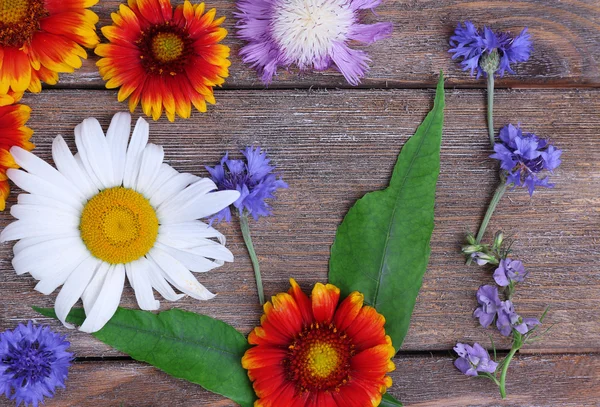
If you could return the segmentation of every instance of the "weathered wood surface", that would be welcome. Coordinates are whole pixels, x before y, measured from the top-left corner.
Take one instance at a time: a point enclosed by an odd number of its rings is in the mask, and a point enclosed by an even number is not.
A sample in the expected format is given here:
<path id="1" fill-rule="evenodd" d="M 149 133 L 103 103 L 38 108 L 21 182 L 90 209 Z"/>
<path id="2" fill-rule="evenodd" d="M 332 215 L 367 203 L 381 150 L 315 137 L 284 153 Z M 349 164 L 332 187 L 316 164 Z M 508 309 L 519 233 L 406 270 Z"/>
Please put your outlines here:
<path id="1" fill-rule="evenodd" d="M 329 250 L 337 226 L 350 206 L 364 193 L 385 187 L 399 151 L 432 105 L 432 90 L 363 90 L 315 91 L 251 91 L 224 91 L 217 94 L 218 105 L 206 115 L 195 113 L 191 119 L 169 123 L 164 120 L 151 123 L 151 141 L 165 146 L 166 158 L 176 169 L 206 175 L 203 165 L 214 165 L 226 150 L 234 152 L 247 145 L 260 145 L 267 149 L 290 186 L 273 205 L 275 215 L 250 224 L 262 267 L 267 296 L 287 289 L 289 276 L 297 279 L 305 289 L 326 278 Z M 600 223 L 600 145 L 598 141 L 600 90 L 526 90 L 497 92 L 496 123 L 522 122 L 524 129 L 549 138 L 564 150 L 564 163 L 553 178 L 557 188 L 538 191 L 531 199 L 524 190 L 513 191 L 502 201 L 490 227 L 491 233 L 500 228 L 517 239 L 513 248 L 532 273 L 516 297 L 517 311 L 526 316 L 538 316 L 548 304 L 552 306 L 547 322 L 556 325 L 541 342 L 530 348 L 540 352 L 600 352 L 600 275 L 597 270 L 600 257 L 598 227 Z M 466 231 L 476 230 L 496 183 L 495 163 L 490 159 L 484 120 L 483 90 L 448 90 L 441 173 L 437 190 L 436 221 L 430 264 L 403 349 L 412 351 L 449 350 L 458 341 L 486 341 L 490 331 L 480 329 L 470 315 L 475 307 L 475 291 L 479 285 L 492 282 L 490 270 L 465 266 L 458 249 Z M 246 333 L 258 322 L 261 312 L 256 298 L 253 274 L 237 224 L 218 226 L 226 235 L 237 262 L 197 277 L 219 296 L 205 303 L 187 298 L 175 305 L 222 319 Z M 25 96 L 24 101 L 33 107 L 31 122 L 38 155 L 49 159 L 51 138 L 62 133 L 73 147 L 73 126 L 88 116 L 96 116 L 106 127 L 112 115 L 126 106 L 117 103 L 113 91 L 60 90 Z M 11 245 L 0 246 L 0 330 L 13 326 L 17 322 L 37 317 L 30 305 L 52 306 L 55 295 L 46 297 L 32 290 L 36 282 L 29 276 L 16 276 L 10 265 Z M 73 348 L 79 356 L 105 356 L 118 354 L 86 334 L 72 332 Z M 136 307 L 132 291 L 127 286 L 122 305 Z M 11 218 L 8 212 L 0 214 L 0 226 L 7 224 Z M 495 336 L 500 348 L 506 348 L 508 343 Z M 162 310 L 174 305 L 162 301 Z"/>
<path id="2" fill-rule="evenodd" d="M 391 21 L 395 26 L 393 36 L 366 48 L 372 58 L 371 71 L 362 83 L 363 87 L 393 88 L 435 86 L 440 68 L 446 72 L 451 84 L 472 87 L 484 87 L 484 81 L 477 81 L 461 70 L 458 64 L 452 61 L 447 51 L 449 37 L 458 22 L 468 19 L 479 25 L 489 24 L 496 29 L 508 30 L 516 34 L 527 25 L 534 39 L 534 52 L 531 60 L 517 68 L 517 75 L 511 75 L 497 82 L 499 87 L 600 87 L 600 42 L 597 37 L 600 26 L 600 2 L 593 0 L 578 1 L 574 0 L 478 1 L 450 0 L 385 0 L 375 14 L 364 12 L 366 22 Z M 235 35 L 235 2 L 230 0 L 208 0 L 206 6 L 217 8 L 219 14 L 227 17 L 225 24 L 230 33 L 224 42 L 232 48 L 231 76 L 225 85 L 229 88 L 263 88 L 254 70 L 244 65 L 237 55 L 242 43 Z M 270 88 L 348 87 L 342 76 L 333 70 L 323 73 L 297 75 L 297 70 L 293 69 L 291 74 L 282 71 Z M 95 65 L 97 58 L 92 51 L 82 70 L 61 77 L 60 86 L 83 87 L 103 87 L 104 83 L 100 78 Z M 101 17 L 98 27 L 110 24 L 110 13 L 116 11 L 121 1 L 103 0 L 92 9 Z M 176 0 L 172 4 L 183 3 Z"/>
<path id="3" fill-rule="evenodd" d="M 452 358 L 443 356 L 406 356 L 396 358 L 397 370 L 391 374 L 395 384 L 391 393 L 402 401 L 406 407 L 463 407 L 467 406 L 490 407 L 504 406 L 517 407 L 600 407 L 600 357 L 596 355 L 571 355 L 520 356 L 510 366 L 507 390 L 509 395 L 508 400 L 502 401 L 490 381 L 462 376 L 452 365 Z M 146 407 L 167 406 L 190 407 L 232 407 L 236 404 L 220 396 L 208 392 L 196 385 L 173 378 L 150 366 L 128 361 L 78 362 L 71 368 L 66 390 L 60 390 L 54 399 L 45 403 L 49 407 L 69 406 L 86 407 Z"/>

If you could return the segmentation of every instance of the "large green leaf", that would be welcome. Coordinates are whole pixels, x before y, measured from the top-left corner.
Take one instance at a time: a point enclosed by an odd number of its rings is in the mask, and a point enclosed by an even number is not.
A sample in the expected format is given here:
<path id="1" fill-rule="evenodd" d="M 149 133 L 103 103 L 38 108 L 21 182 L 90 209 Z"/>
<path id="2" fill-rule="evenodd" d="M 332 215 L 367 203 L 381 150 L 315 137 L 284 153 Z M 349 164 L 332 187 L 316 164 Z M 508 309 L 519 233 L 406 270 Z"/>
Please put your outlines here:
<path id="1" fill-rule="evenodd" d="M 444 116 L 444 80 L 442 74 L 438 83 L 434 106 L 416 132 L 404 145 L 395 166 L 389 187 L 384 190 L 368 193 L 352 207 L 339 227 L 331 251 L 329 281 L 340 288 L 345 296 L 354 290 L 364 293 L 366 303 L 373 305 L 386 319 L 386 331 L 391 337 L 396 351 L 400 348 L 409 326 L 411 316 L 428 262 L 430 253 L 430 240 L 434 225 L 434 212 L 435 190 L 440 168 L 440 150 Z"/>
<path id="2" fill-rule="evenodd" d="M 244 336 L 231 326 L 221 321 L 202 315 L 175 309 L 155 314 L 151 312 L 119 308 L 110 321 L 99 331 L 92 334 L 99 340 L 129 355 L 133 358 L 153 365 L 171 375 L 200 385 L 206 389 L 229 398 L 244 407 L 252 407 L 256 398 L 246 372 L 241 365 L 241 359 L 249 346 Z M 81 325 L 85 318 L 84 309 L 73 309 L 67 318 L 68 322 Z M 53 309 L 33 307 L 37 311 L 45 316 L 57 318 Z"/>
<path id="3" fill-rule="evenodd" d="M 403 407 L 402 403 L 397 400 L 392 396 L 387 393 L 383 395 L 381 403 L 380 403 L 379 407 Z"/>

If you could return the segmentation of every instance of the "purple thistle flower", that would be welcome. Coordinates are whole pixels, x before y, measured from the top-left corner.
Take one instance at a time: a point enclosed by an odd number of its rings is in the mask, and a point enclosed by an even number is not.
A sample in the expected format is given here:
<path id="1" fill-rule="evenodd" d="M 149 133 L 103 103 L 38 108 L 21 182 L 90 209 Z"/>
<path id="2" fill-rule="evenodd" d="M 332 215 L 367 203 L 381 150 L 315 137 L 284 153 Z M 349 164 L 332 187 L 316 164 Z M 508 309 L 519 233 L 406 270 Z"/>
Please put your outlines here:
<path id="1" fill-rule="evenodd" d="M 8 330 L 0 335 L 0 393 L 4 393 L 6 397 L 16 401 L 17 406 L 24 402 L 25 407 L 31 405 L 35 407 L 47 397 L 52 398 L 57 387 L 65 388 L 64 383 L 68 375 L 68 369 L 73 359 L 73 354 L 66 351 L 70 345 L 65 337 L 53 332 L 46 326 L 33 325 L 31 321 L 26 325 L 20 324 L 13 330 Z"/>
<path id="2" fill-rule="evenodd" d="M 524 266 L 522 262 L 518 260 L 513 260 L 509 258 L 501 260 L 498 267 L 495 271 L 493 276 L 496 282 L 499 286 L 504 287 L 508 286 L 512 282 L 523 282 L 527 274 Z"/>
<path id="3" fill-rule="evenodd" d="M 287 184 L 273 173 L 275 166 L 269 165 L 270 161 L 260 147 L 254 148 L 249 147 L 241 151 L 246 160 L 229 159 L 228 153 L 221 159 L 220 164 L 212 168 L 206 167 L 219 190 L 236 190 L 240 192 L 240 197 L 233 205 L 238 211 L 241 216 L 244 212 L 253 216 L 256 221 L 261 216 L 269 216 L 271 212 L 270 207 L 265 200 L 275 198 L 275 191 L 280 188 L 288 188 Z M 231 218 L 231 212 L 229 206 L 215 215 L 213 219 L 230 222 Z"/>
<path id="4" fill-rule="evenodd" d="M 542 324 L 537 318 L 521 318 L 516 312 L 512 301 L 508 300 L 503 302 L 498 309 L 498 315 L 496 325 L 501 334 L 505 336 L 509 336 L 514 328 L 518 333 L 525 335 L 533 326 Z"/>
<path id="5" fill-rule="evenodd" d="M 465 70 L 470 70 L 472 76 L 476 70 L 478 79 L 482 74 L 487 75 L 482 66 L 484 58 L 496 52 L 498 56 L 498 60 L 494 67 L 496 72 L 502 77 L 505 72 L 514 73 L 510 64 L 527 61 L 530 57 L 532 46 L 531 40 L 526 28 L 517 36 L 513 38 L 509 33 L 503 32 L 496 32 L 485 26 L 482 32 L 478 29 L 469 21 L 464 21 L 464 26 L 459 23 L 450 41 L 451 48 L 449 52 L 455 54 L 451 57 L 454 59 L 462 58 L 461 64 Z"/>
<path id="6" fill-rule="evenodd" d="M 529 133 L 524 134 L 520 128 L 509 124 L 500 130 L 500 141 L 495 144 L 494 149 L 495 153 L 489 157 L 499 160 L 502 170 L 507 172 L 506 184 L 522 187 L 526 187 L 531 196 L 536 187 L 551 188 L 555 185 L 549 183 L 548 177 L 541 179 L 537 175 L 544 170 L 551 172 L 561 164 L 560 158 L 562 151 L 549 144 L 547 140 L 538 138 L 535 134 Z"/>
<path id="7" fill-rule="evenodd" d="M 302 70 L 312 68 L 318 71 L 326 70 L 333 65 L 340 71 L 351 85 L 357 85 L 368 70 L 369 57 L 364 51 L 351 49 L 348 44 L 351 40 L 369 44 L 390 36 L 392 31 L 392 23 L 359 24 L 359 11 L 367 9 L 373 9 L 380 4 L 382 0 L 238 0 L 237 7 L 239 11 L 235 13 L 239 37 L 248 42 L 240 51 L 243 61 L 257 69 L 264 83 L 269 84 L 279 67 L 288 67 L 295 64 Z"/>
<path id="8" fill-rule="evenodd" d="M 459 369 L 464 374 L 470 376 L 477 376 L 479 371 L 481 372 L 493 374 L 496 370 L 498 363 L 492 361 L 487 350 L 477 343 L 474 343 L 473 347 L 467 344 L 457 343 L 453 350 L 458 354 L 459 358 L 454 363 L 455 367 Z"/>
<path id="9" fill-rule="evenodd" d="M 500 300 L 497 287 L 489 285 L 484 285 L 479 288 L 477 292 L 477 300 L 480 306 L 474 311 L 474 317 L 479 318 L 480 324 L 485 328 L 490 326 L 496 316 L 498 309 L 501 305 L 501 300 Z"/>

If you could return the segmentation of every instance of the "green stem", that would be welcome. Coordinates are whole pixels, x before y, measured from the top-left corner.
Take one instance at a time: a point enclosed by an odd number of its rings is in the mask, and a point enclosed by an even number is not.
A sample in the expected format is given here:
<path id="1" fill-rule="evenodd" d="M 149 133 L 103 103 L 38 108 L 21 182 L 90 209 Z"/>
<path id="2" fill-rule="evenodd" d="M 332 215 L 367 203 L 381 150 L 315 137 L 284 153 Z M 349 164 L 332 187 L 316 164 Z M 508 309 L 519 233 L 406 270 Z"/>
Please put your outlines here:
<path id="1" fill-rule="evenodd" d="M 493 73 L 487 75 L 487 97 L 488 95 L 487 111 L 488 131 L 491 147 L 493 148 L 495 144 L 494 123 L 493 113 L 494 105 L 494 77 Z"/>
<path id="2" fill-rule="evenodd" d="M 246 213 L 240 215 L 240 224 L 244 241 L 251 259 L 255 275 L 259 300 L 261 305 L 264 305 L 264 293 L 259 263 L 253 244 L 250 233 L 249 225 L 248 221 L 248 217 Z"/>
<path id="3" fill-rule="evenodd" d="M 500 392 L 502 399 L 506 399 L 506 379 L 508 368 L 512 359 L 518 350 L 518 347 L 513 347 L 503 362 L 499 386 Z"/>
<path id="4" fill-rule="evenodd" d="M 506 191 L 507 187 L 504 177 L 501 177 L 499 186 L 497 188 L 488 208 L 482 223 L 479 229 L 478 233 L 476 237 L 476 243 L 479 244 L 483 238 L 488 225 L 495 210 L 498 204 Z M 470 257 L 467 261 L 467 265 L 471 265 L 472 260 Z"/>

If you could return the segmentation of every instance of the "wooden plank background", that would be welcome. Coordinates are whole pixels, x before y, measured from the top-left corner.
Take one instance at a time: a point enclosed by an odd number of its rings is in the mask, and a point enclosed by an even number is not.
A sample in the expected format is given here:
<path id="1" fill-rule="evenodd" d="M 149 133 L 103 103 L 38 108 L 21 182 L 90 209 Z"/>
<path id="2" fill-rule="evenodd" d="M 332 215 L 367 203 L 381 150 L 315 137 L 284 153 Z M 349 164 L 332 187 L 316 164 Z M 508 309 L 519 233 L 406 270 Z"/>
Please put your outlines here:
<path id="1" fill-rule="evenodd" d="M 385 187 L 401 146 L 415 130 L 433 103 L 433 85 L 441 68 L 447 73 L 447 106 L 431 259 L 406 342 L 397 358 L 392 393 L 411 406 L 600 406 L 600 321 L 597 314 L 600 307 L 600 142 L 598 135 L 600 128 L 600 2 L 596 1 L 434 1 L 424 0 L 388 1 L 367 19 L 395 22 L 394 36 L 368 48 L 373 60 L 371 72 L 359 89 L 350 88 L 336 71 L 314 74 L 283 71 L 268 90 L 257 81 L 255 72 L 242 65 L 236 55 L 241 43 L 233 36 L 233 1 L 220 0 L 208 3 L 226 16 L 231 35 L 224 41 L 233 48 L 231 77 L 207 114 L 194 113 L 190 120 L 150 122 L 150 140 L 165 147 L 166 160 L 178 170 L 206 176 L 203 165 L 214 165 L 225 151 L 234 152 L 248 145 L 265 146 L 290 186 L 273 205 L 275 215 L 251 224 L 268 296 L 286 289 L 288 277 L 295 277 L 305 289 L 326 278 L 329 250 L 337 226 L 348 209 L 364 193 Z M 528 24 L 536 45 L 532 61 L 519 67 L 516 75 L 500 80 L 496 100 L 496 125 L 521 122 L 525 129 L 549 138 L 564 151 L 563 164 L 553 178 L 557 188 L 537 192 L 532 199 L 522 189 L 508 193 L 490 224 L 490 234 L 500 228 L 515 239 L 514 249 L 532 273 L 515 298 L 520 314 L 537 317 L 550 304 L 548 323 L 555 325 L 542 341 L 525 349 L 510 368 L 509 401 L 501 402 L 490 382 L 465 378 L 453 368 L 450 350 L 457 341 L 489 343 L 489 333 L 503 350 L 510 344 L 492 331 L 479 328 L 471 315 L 476 305 L 474 295 L 478 286 L 492 281 L 490 270 L 464 265 L 458 249 L 466 232 L 476 230 L 496 183 L 495 165 L 488 157 L 483 82 L 470 78 L 447 55 L 447 40 L 457 22 L 466 18 L 516 32 Z M 32 290 L 36 282 L 29 276 L 16 276 L 11 266 L 11 244 L 0 246 L 0 330 L 33 318 L 69 334 L 78 360 L 71 372 L 66 391 L 60 391 L 48 406 L 233 406 L 231 402 L 205 392 L 197 386 L 171 378 L 149 366 L 132 361 L 85 334 L 64 329 L 54 321 L 38 317 L 29 306 L 52 306 L 56 295 L 44 296 Z M 36 154 L 50 160 L 51 139 L 61 133 L 73 148 L 73 126 L 92 115 L 106 127 L 112 115 L 127 108 L 116 101 L 116 92 L 103 90 L 92 55 L 79 72 L 62 76 L 59 86 L 22 99 L 34 109 L 29 124 L 35 131 Z M 261 312 L 257 303 L 252 269 L 237 224 L 219 224 L 237 261 L 197 278 L 219 296 L 206 303 L 187 298 L 175 304 L 162 302 L 161 310 L 175 306 L 220 318 L 246 333 L 258 322 Z M 100 26 L 107 24 L 119 2 L 104 0 L 93 9 L 101 16 Z M 132 290 L 126 286 L 122 306 L 136 307 Z M 0 227 L 12 219 L 8 212 L 0 213 Z M 13 193 L 9 205 L 17 200 Z"/>

